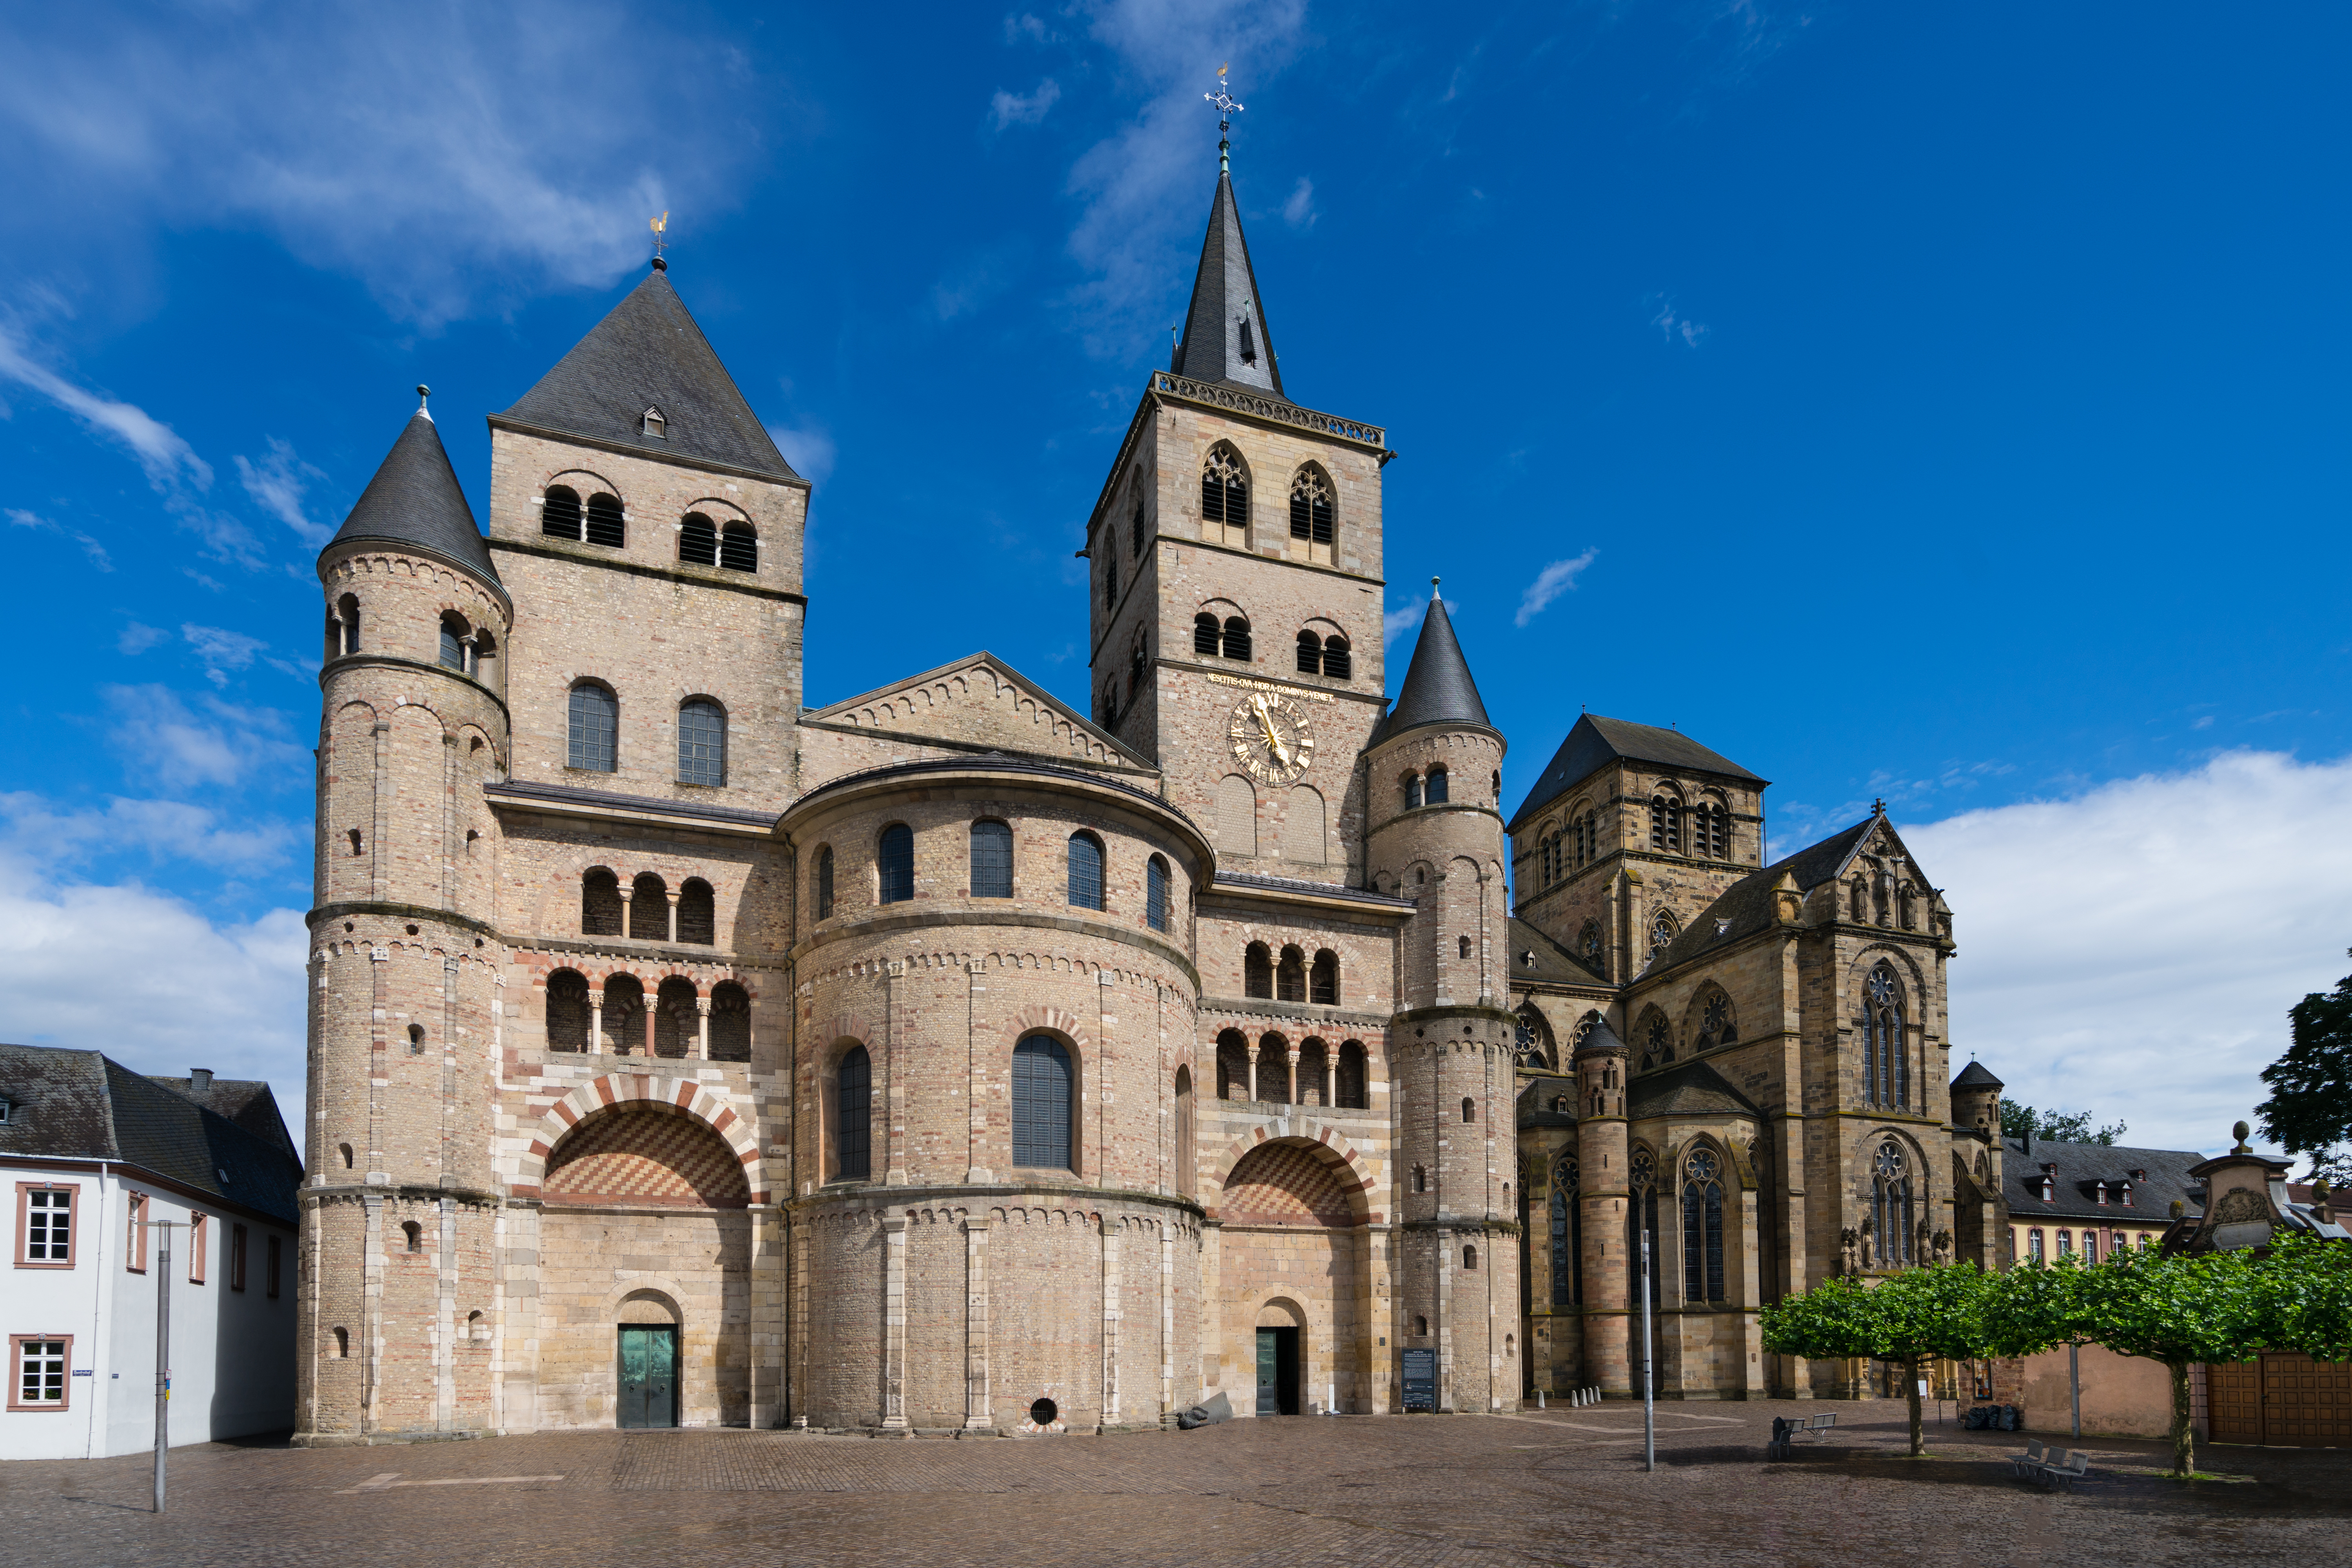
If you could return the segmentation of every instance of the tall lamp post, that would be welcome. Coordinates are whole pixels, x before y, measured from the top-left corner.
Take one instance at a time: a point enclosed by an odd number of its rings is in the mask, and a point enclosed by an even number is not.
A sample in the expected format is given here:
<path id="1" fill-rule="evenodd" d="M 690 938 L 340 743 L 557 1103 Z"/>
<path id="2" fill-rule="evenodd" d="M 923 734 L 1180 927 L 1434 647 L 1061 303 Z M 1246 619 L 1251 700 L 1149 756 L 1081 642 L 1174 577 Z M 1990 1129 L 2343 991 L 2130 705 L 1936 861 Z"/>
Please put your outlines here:
<path id="1" fill-rule="evenodd" d="M 165 1510 L 170 1385 L 169 1360 L 171 1253 L 168 1232 L 173 1227 L 171 1222 L 148 1222 L 161 1234 L 157 1256 L 158 1286 L 155 1368 L 155 1404 L 153 1464 L 153 1511 L 161 1513 Z"/>
<path id="2" fill-rule="evenodd" d="M 1644 1421 L 1645 1469 L 1654 1472 L 1655 1468 L 1654 1379 L 1652 1369 L 1651 1259 L 1649 1233 L 1645 1226 L 1641 1232 L 1641 1313 L 1643 1331 L 1642 1376 Z"/>

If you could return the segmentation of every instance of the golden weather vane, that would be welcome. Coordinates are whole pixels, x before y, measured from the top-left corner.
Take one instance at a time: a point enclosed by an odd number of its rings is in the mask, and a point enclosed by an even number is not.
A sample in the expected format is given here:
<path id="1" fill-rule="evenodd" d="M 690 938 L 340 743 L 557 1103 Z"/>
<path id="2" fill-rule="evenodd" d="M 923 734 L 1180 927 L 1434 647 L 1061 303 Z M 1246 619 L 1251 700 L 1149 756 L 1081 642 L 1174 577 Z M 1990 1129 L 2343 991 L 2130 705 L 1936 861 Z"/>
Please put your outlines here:
<path id="1" fill-rule="evenodd" d="M 649 220 L 649 226 L 655 237 L 656 255 L 657 259 L 662 257 L 668 213 L 667 209 L 659 217 Z"/>
<path id="2" fill-rule="evenodd" d="M 1232 99 L 1227 90 L 1226 78 L 1230 62 L 1220 66 L 1217 75 L 1216 91 L 1203 94 L 1204 100 L 1220 111 L 1220 174 L 1229 174 L 1229 137 L 1231 114 L 1244 110 L 1245 106 Z"/>

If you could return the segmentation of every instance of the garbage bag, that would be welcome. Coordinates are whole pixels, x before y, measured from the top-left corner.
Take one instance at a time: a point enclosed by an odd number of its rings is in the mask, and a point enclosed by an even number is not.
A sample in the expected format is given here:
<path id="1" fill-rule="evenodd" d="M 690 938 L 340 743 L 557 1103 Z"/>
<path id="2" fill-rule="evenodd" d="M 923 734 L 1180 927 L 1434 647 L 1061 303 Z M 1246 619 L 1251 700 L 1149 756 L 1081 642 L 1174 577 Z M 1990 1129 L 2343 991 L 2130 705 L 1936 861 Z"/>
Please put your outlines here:
<path id="1" fill-rule="evenodd" d="M 1232 1408 L 1227 1395 L 1221 1391 L 1209 1400 L 1181 1412 L 1178 1418 L 1179 1428 L 1188 1430 L 1209 1425 L 1229 1421 L 1232 1417 Z"/>

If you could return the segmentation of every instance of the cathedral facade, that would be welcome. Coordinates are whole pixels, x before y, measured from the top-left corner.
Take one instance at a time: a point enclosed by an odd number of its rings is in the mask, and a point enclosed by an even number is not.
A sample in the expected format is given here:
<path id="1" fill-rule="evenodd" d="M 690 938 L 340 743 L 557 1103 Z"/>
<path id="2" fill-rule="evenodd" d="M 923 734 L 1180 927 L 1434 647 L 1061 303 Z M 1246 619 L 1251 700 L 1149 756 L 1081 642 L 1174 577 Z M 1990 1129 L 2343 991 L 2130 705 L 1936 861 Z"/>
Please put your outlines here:
<path id="1" fill-rule="evenodd" d="M 1657 1391 L 1691 1399 L 1853 1390 L 1859 1370 L 1763 1354 L 1759 1304 L 1827 1276 L 1992 1253 L 2000 1185 L 1992 1100 L 1945 1077 L 1949 912 L 1882 814 L 1767 867 L 1761 778 L 1673 731 L 1585 716 L 1516 809 L 1500 795 L 1504 749 L 1441 599 L 1433 598 L 1392 703 L 1382 651 L 1385 430 L 1287 398 L 1228 179 L 1220 174 L 1181 343 L 1144 389 L 1086 527 L 1093 691 L 1080 712 L 984 651 L 823 707 L 803 702 L 802 542 L 808 496 L 676 293 L 662 262 L 492 428 L 486 534 L 421 407 L 318 563 L 325 610 L 300 1276 L 302 1442 L 608 1426 L 709 1425 L 1004 1433 L 1153 1426 L 1221 1392 L 1241 1415 L 1500 1410 L 1536 1391 L 1637 1393 L 1645 1342 Z"/>

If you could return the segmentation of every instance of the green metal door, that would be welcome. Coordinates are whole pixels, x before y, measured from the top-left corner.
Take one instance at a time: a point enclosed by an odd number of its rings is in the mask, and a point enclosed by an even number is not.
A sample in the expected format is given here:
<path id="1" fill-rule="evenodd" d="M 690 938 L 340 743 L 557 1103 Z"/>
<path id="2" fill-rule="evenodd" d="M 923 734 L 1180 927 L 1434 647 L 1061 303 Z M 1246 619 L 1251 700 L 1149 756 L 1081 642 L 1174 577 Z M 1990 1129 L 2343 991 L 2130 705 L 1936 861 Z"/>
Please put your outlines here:
<path id="1" fill-rule="evenodd" d="M 1261 1328 L 1256 1331 L 1256 1363 L 1257 1386 L 1255 1413 L 1259 1415 L 1273 1415 L 1279 1413 L 1279 1352 L 1278 1331 L 1272 1328 Z"/>
<path id="2" fill-rule="evenodd" d="M 620 1325 L 619 1427 L 670 1427 L 676 1426 L 676 1329 L 669 1325 Z"/>

